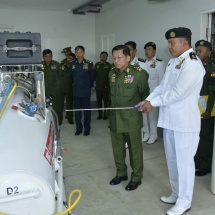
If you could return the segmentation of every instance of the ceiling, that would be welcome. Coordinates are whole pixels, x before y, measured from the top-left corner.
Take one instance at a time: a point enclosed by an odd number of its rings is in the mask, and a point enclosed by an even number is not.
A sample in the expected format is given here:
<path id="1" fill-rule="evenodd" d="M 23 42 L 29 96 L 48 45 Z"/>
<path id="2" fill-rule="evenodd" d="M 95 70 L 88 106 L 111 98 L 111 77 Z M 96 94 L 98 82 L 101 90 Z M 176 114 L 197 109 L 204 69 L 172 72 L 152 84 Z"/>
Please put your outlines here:
<path id="1" fill-rule="evenodd" d="M 75 9 L 91 1 L 89 0 L 0 0 L 0 8 L 3 9 L 3 8 L 8 9 L 24 9 L 43 10 L 60 11 L 64 11 L 71 12 Z"/>

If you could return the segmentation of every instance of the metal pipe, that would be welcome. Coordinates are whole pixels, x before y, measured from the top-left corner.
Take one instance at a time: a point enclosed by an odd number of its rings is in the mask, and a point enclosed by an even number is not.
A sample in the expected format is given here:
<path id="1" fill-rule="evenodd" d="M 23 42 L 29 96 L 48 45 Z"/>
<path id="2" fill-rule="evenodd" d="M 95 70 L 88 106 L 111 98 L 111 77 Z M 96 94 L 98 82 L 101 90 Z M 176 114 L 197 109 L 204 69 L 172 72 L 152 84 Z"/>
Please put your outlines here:
<path id="1" fill-rule="evenodd" d="M 119 110 L 134 109 L 138 109 L 141 107 L 137 106 L 133 106 L 135 107 L 124 107 L 110 108 L 98 108 L 84 109 L 78 109 L 64 110 L 67 111 L 88 111 L 103 110 Z"/>
<path id="2" fill-rule="evenodd" d="M 63 185 L 63 165 L 62 167 L 63 162 L 62 164 L 63 159 L 61 158 L 62 159 L 57 159 L 58 165 L 59 163 L 59 168 L 57 173 L 58 179 L 59 193 L 58 191 L 57 198 L 57 212 L 59 212 L 63 211 L 63 190 L 64 192 Z"/>

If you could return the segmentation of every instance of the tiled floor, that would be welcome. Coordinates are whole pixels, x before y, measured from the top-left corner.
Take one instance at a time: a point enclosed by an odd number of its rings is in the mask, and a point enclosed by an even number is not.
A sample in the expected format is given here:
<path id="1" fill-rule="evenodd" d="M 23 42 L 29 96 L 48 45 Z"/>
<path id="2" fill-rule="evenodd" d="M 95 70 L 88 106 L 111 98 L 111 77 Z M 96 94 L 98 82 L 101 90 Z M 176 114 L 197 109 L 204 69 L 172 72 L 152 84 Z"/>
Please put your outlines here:
<path id="1" fill-rule="evenodd" d="M 109 181 L 116 175 L 115 166 L 113 159 L 112 150 L 108 125 L 108 120 L 96 120 L 97 112 L 92 112 L 92 127 L 90 136 L 74 136 L 75 125 L 69 125 L 65 119 L 61 127 L 61 139 L 64 147 L 67 149 L 64 154 L 64 175 L 66 178 L 66 188 L 67 196 L 73 189 L 80 189 L 82 192 L 82 197 L 78 204 L 71 212 L 75 215 L 160 215 L 164 215 L 171 205 L 165 204 L 159 200 L 161 195 L 166 195 L 170 194 L 169 182 L 162 139 L 160 138 L 154 145 L 143 145 L 144 161 L 144 175 L 142 180 L 142 184 L 137 190 L 128 192 L 124 189 L 129 180 L 116 186 L 109 185 Z M 191 212 L 185 213 L 188 215 L 213 215 L 215 212 L 215 196 L 210 192 L 211 174 L 201 177 L 196 177 L 195 188 Z M 128 165 L 129 173 L 131 172 L 129 164 L 129 160 L 127 155 L 126 161 Z"/>

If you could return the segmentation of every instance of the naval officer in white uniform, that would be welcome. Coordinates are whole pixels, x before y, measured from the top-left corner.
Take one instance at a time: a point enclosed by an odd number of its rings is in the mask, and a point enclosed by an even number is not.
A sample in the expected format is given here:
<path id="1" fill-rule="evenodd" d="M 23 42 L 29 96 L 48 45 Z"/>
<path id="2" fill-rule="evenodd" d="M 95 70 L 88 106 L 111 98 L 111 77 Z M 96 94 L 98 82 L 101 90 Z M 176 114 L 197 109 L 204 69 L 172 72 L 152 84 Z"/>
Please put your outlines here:
<path id="1" fill-rule="evenodd" d="M 146 59 L 144 64 L 145 68 L 149 75 L 149 81 L 148 79 L 150 91 L 151 93 L 160 83 L 164 75 L 165 69 L 165 65 L 164 61 L 160 60 L 161 59 L 156 58 L 156 44 L 153 42 L 147 42 L 144 47 Z M 146 142 L 147 140 L 147 144 L 153 144 L 157 139 L 157 132 L 158 112 L 158 107 L 154 107 L 151 112 L 143 114 L 143 133 L 144 131 L 143 140 L 141 141 Z"/>
<path id="2" fill-rule="evenodd" d="M 166 32 L 165 36 L 168 41 L 168 47 L 173 58 L 168 62 L 165 74 L 159 86 L 155 88 L 153 92 L 145 100 L 137 105 L 141 106 L 139 111 L 150 112 L 155 107 L 160 107 L 159 112 L 158 126 L 163 128 L 164 145 L 172 193 L 168 196 L 162 196 L 160 201 L 175 205 L 167 211 L 167 215 L 180 215 L 190 210 L 191 206 L 194 185 L 195 173 L 194 156 L 197 150 L 199 140 L 200 124 L 201 119 L 198 104 L 199 96 L 203 81 L 205 70 L 200 59 L 196 56 L 191 47 L 191 31 L 187 28 L 173 28 Z"/>
<path id="3" fill-rule="evenodd" d="M 137 47 L 136 43 L 133 41 L 129 41 L 124 44 L 125 45 L 130 49 L 130 58 L 131 56 L 130 64 L 133 65 L 137 66 L 142 68 L 142 69 L 147 71 L 146 69 L 145 60 L 143 60 L 139 58 L 136 57 Z"/>

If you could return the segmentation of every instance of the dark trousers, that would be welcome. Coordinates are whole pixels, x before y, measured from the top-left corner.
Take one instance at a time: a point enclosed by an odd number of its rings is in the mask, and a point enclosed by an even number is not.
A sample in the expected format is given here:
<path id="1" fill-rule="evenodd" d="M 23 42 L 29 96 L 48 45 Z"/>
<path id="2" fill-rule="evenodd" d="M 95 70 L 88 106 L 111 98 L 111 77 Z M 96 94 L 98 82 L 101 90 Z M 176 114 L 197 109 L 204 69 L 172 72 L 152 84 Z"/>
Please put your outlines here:
<path id="1" fill-rule="evenodd" d="M 203 119 L 201 120 L 201 124 L 200 139 L 197 152 L 194 158 L 195 159 L 195 163 L 199 166 L 200 169 L 207 169 L 211 168 L 212 163 L 213 147 L 214 129 L 214 117 L 213 117 L 209 119 Z"/>
<path id="2" fill-rule="evenodd" d="M 104 109 L 105 108 L 109 107 L 108 106 L 108 91 L 96 90 L 97 103 L 97 107 L 100 108 L 102 108 L 103 107 L 102 104 L 102 100 L 104 104 Z M 100 116 L 104 115 L 102 114 L 106 115 L 107 114 L 107 110 L 104 110 L 104 113 L 102 110 L 98 110 L 99 117 Z"/>
<path id="3" fill-rule="evenodd" d="M 127 166 L 125 162 L 126 157 L 126 153 L 125 142 L 127 142 L 129 151 L 130 163 L 130 165 L 133 171 L 131 174 L 131 180 L 135 182 L 140 182 L 143 176 L 143 154 L 141 136 L 141 132 L 142 131 L 138 130 L 137 131 L 122 133 L 116 133 L 111 131 L 111 137 L 113 152 L 115 162 L 117 170 L 117 176 L 126 176 L 127 174 Z"/>
<path id="4" fill-rule="evenodd" d="M 59 121 L 62 122 L 63 120 L 64 102 L 66 98 L 66 109 L 70 110 L 73 109 L 73 96 L 71 92 L 60 92 L 59 103 L 60 113 L 60 117 Z M 68 121 L 73 121 L 73 111 L 68 111 L 66 114 Z"/>
<path id="5" fill-rule="evenodd" d="M 74 109 L 89 109 L 91 108 L 91 104 L 90 97 L 73 97 L 74 101 Z M 83 127 L 82 122 L 82 111 L 75 111 L 75 115 L 76 129 L 78 131 L 82 131 Z M 91 125 L 90 127 L 91 119 L 91 111 L 84 111 L 84 130 L 86 131 L 90 131 Z"/>

